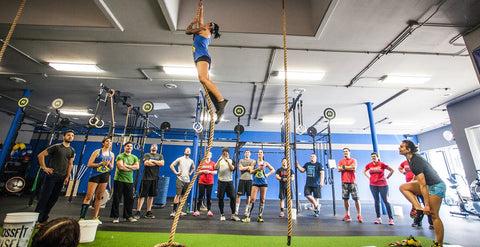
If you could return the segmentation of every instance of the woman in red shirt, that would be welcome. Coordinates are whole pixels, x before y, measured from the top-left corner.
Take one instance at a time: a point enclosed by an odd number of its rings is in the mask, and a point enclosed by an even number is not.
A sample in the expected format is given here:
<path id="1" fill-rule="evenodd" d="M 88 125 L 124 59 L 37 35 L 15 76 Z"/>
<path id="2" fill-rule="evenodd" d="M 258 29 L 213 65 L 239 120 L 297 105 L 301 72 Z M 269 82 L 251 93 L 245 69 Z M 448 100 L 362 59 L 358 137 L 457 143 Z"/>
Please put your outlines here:
<path id="1" fill-rule="evenodd" d="M 211 195 L 214 182 L 214 175 L 218 173 L 214 168 L 215 162 L 211 161 L 212 154 L 213 153 L 209 152 L 201 168 L 199 178 L 199 192 L 197 200 L 197 205 L 196 210 L 193 216 L 199 216 L 200 214 L 199 210 L 201 206 L 204 195 L 206 194 L 207 198 L 207 207 L 208 211 L 207 216 L 213 216 L 213 213 L 211 211 Z"/>
<path id="2" fill-rule="evenodd" d="M 392 212 L 390 204 L 388 198 L 388 185 L 386 179 L 390 178 L 394 171 L 391 167 L 380 161 L 377 153 L 375 152 L 371 153 L 372 162 L 367 165 L 364 170 L 364 174 L 370 181 L 370 189 L 374 198 L 375 204 L 375 209 L 377 218 L 374 224 L 381 224 L 382 222 L 380 215 L 380 202 L 379 193 L 387 209 L 388 214 L 389 218 L 389 224 L 394 225 Z M 391 171 L 385 179 L 384 170 Z"/>

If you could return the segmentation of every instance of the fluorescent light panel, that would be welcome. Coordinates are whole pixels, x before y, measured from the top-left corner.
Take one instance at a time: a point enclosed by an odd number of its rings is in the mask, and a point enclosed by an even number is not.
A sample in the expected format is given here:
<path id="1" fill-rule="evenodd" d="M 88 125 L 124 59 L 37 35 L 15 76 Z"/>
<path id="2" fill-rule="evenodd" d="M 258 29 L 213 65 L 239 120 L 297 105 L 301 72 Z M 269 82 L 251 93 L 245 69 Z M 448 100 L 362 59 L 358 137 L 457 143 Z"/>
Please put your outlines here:
<path id="1" fill-rule="evenodd" d="M 58 71 L 62 71 L 81 72 L 104 72 L 97 65 L 93 64 L 89 64 L 71 63 L 49 63 L 49 65 Z"/>
<path id="2" fill-rule="evenodd" d="M 166 103 L 154 103 L 154 110 L 169 109 L 170 109 L 169 105 Z"/>
<path id="3" fill-rule="evenodd" d="M 325 72 L 310 72 L 292 71 L 288 71 L 287 74 L 287 79 L 298 80 L 309 80 L 318 81 L 322 80 L 325 75 Z M 283 71 L 278 71 L 278 73 L 277 78 L 281 79 L 285 79 L 285 72 Z"/>
<path id="4" fill-rule="evenodd" d="M 422 84 L 432 79 L 428 76 L 406 76 L 392 75 L 388 75 L 383 77 L 380 80 L 381 82 L 389 84 Z"/>
<path id="5" fill-rule="evenodd" d="M 82 110 L 66 109 L 61 109 L 60 112 L 61 113 L 65 115 L 80 116 L 89 116 L 93 115 L 86 110 Z"/>
<path id="6" fill-rule="evenodd" d="M 330 121 L 331 126 L 332 125 L 351 125 L 355 124 L 356 120 L 354 119 L 342 119 L 336 118 Z"/>
<path id="7" fill-rule="evenodd" d="M 175 75 L 180 75 L 197 76 L 198 74 L 198 73 L 195 67 L 189 67 L 171 66 L 162 66 L 163 70 L 166 74 Z"/>

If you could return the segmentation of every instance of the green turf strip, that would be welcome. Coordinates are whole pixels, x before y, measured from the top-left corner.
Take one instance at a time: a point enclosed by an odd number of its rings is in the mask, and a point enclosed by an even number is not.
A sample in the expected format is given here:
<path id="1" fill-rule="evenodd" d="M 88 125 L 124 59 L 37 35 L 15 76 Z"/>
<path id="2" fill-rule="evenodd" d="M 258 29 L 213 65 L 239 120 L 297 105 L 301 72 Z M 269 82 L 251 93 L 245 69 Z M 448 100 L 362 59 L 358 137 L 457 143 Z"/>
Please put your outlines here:
<path id="1" fill-rule="evenodd" d="M 206 246 L 210 247 L 219 246 L 223 247 L 228 246 L 248 247 L 279 246 L 286 246 L 287 236 L 262 236 L 240 235 L 204 234 L 176 234 L 174 241 L 189 246 Z M 119 247 L 124 246 L 128 247 L 141 246 L 153 246 L 160 243 L 168 242 L 169 237 L 169 233 L 151 233 L 129 232 L 101 231 L 96 232 L 95 242 L 82 244 L 78 245 L 91 247 L 98 246 L 112 246 Z M 389 243 L 402 240 L 407 238 L 407 236 L 388 236 L 342 237 L 299 237 L 293 236 L 291 246 L 320 246 L 324 247 L 353 246 L 388 246 Z M 434 240 L 423 237 L 419 237 L 415 238 L 421 241 L 424 246 L 430 246 Z"/>

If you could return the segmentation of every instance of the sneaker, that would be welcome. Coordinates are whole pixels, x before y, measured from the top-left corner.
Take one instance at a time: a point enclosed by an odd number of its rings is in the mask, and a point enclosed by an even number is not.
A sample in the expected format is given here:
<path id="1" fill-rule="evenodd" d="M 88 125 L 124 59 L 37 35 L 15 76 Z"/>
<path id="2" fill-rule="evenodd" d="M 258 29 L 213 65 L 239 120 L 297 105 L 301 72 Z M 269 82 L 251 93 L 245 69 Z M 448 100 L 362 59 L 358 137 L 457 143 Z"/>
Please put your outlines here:
<path id="1" fill-rule="evenodd" d="M 97 221 L 100 226 L 102 223 L 103 222 L 99 220 L 99 217 L 94 217 L 93 220 Z"/>
<path id="2" fill-rule="evenodd" d="M 415 222 L 411 224 L 411 227 L 421 227 L 422 225 L 422 223 L 420 222 L 417 223 Z"/>
<path id="3" fill-rule="evenodd" d="M 283 211 L 281 211 L 279 215 L 279 217 L 283 218 L 285 216 Z"/>
<path id="4" fill-rule="evenodd" d="M 195 211 L 193 214 L 194 217 L 195 215 L 195 217 L 200 215 L 199 211 Z"/>
<path id="5" fill-rule="evenodd" d="M 344 221 L 351 221 L 351 217 L 348 215 L 347 215 L 341 220 Z"/>
<path id="6" fill-rule="evenodd" d="M 126 219 L 126 221 L 131 222 L 135 222 L 138 220 L 133 217 L 130 217 Z"/>
<path id="7" fill-rule="evenodd" d="M 433 230 L 434 228 L 434 226 L 433 225 L 429 225 L 429 229 Z"/>
<path id="8" fill-rule="evenodd" d="M 257 222 L 264 222 L 263 218 L 260 216 L 257 217 Z"/>
<path id="9" fill-rule="evenodd" d="M 140 211 L 136 211 L 136 212 L 133 217 L 138 220 L 139 218 L 140 220 L 141 216 Z"/>
<path id="10" fill-rule="evenodd" d="M 154 219 L 155 217 L 152 213 L 151 211 L 148 211 L 144 217 L 144 218 L 149 219 Z"/>
<path id="11" fill-rule="evenodd" d="M 236 221 L 236 222 L 240 221 L 240 218 L 237 216 L 233 214 L 232 213 L 231 219 L 232 221 Z"/>
<path id="12" fill-rule="evenodd" d="M 226 220 L 224 215 L 222 214 L 220 218 L 220 221 L 225 221 Z"/>
<path id="13" fill-rule="evenodd" d="M 225 98 L 224 100 L 218 103 L 218 108 L 216 112 L 217 120 L 216 118 L 215 124 L 218 124 L 221 120 L 222 116 L 223 118 L 225 108 L 228 102 L 227 98 L 226 100 Z"/>
<path id="14" fill-rule="evenodd" d="M 244 214 L 245 217 L 248 217 L 249 215 L 250 214 L 246 211 Z"/>
<path id="15" fill-rule="evenodd" d="M 314 210 L 314 216 L 317 217 L 319 216 L 319 211 L 318 210 Z"/>
<path id="16" fill-rule="evenodd" d="M 376 218 L 375 222 L 373 223 L 376 224 L 382 224 L 382 219 L 380 218 Z"/>
<path id="17" fill-rule="evenodd" d="M 211 217 L 212 215 L 213 217 L 213 213 L 210 211 L 208 211 L 207 215 Z"/>
<path id="18" fill-rule="evenodd" d="M 35 226 L 36 230 L 37 229 L 41 228 L 44 224 L 44 223 L 37 222 Z"/>
<path id="19" fill-rule="evenodd" d="M 114 218 L 112 222 L 115 223 L 119 223 L 119 218 Z"/>
<path id="20" fill-rule="evenodd" d="M 245 223 L 249 223 L 251 221 L 250 217 L 247 217 L 241 220 L 241 221 Z"/>
<path id="21" fill-rule="evenodd" d="M 170 215 L 170 217 L 175 217 L 176 216 L 176 212 L 174 211 L 172 211 Z"/>
<path id="22" fill-rule="evenodd" d="M 359 223 L 363 223 L 363 219 L 361 215 L 358 215 L 357 218 L 359 222 Z"/>
<path id="23" fill-rule="evenodd" d="M 182 211 L 180 212 L 180 216 L 186 216 L 188 214 Z"/>
<path id="24" fill-rule="evenodd" d="M 437 243 L 439 242 L 434 242 L 434 244 L 430 246 L 433 247 L 440 247 L 444 245 Z"/>
<path id="25" fill-rule="evenodd" d="M 394 225 L 394 222 L 392 218 L 390 218 L 389 221 L 389 225 Z"/>
<path id="26" fill-rule="evenodd" d="M 80 218 L 79 221 L 81 221 L 85 220 L 85 218 Z"/>

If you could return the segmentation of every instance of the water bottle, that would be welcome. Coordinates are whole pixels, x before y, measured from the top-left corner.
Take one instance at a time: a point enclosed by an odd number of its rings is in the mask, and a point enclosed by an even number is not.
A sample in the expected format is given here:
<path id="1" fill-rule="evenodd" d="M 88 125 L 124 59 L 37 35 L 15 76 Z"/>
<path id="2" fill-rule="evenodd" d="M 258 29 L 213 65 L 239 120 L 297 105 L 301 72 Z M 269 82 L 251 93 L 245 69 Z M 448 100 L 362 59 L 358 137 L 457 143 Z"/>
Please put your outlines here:
<path id="1" fill-rule="evenodd" d="M 190 205 L 191 204 L 187 203 L 186 213 L 190 213 Z"/>

